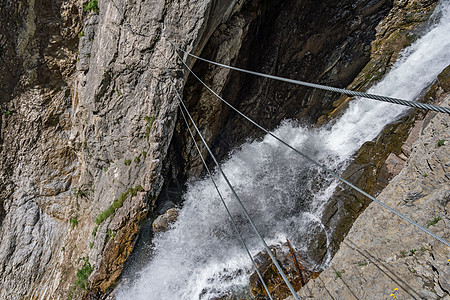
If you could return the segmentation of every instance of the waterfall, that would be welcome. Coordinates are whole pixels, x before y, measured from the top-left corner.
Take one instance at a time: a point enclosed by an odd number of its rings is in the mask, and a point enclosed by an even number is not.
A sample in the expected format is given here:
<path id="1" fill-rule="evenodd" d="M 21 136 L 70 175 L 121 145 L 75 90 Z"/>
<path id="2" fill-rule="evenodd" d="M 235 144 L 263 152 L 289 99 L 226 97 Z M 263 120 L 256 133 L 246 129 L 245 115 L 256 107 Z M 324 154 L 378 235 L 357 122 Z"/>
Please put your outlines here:
<path id="1" fill-rule="evenodd" d="M 208 299 L 223 295 L 227 291 L 238 291 L 246 287 L 252 268 L 252 264 L 235 234 L 210 178 L 189 183 L 184 197 L 184 203 L 177 221 L 169 231 L 155 235 L 153 242 L 153 257 L 135 278 L 125 274 L 123 282 L 116 292 L 117 299 Z M 271 245 L 285 242 L 288 237 L 300 251 L 306 251 L 308 243 L 315 237 L 307 234 L 312 228 L 328 234 L 320 221 L 323 208 L 336 187 L 337 183 L 270 136 L 266 136 L 260 140 L 248 142 L 232 152 L 222 167 L 267 243 Z M 320 129 L 308 129 L 291 120 L 284 121 L 273 133 L 300 150 L 338 172 L 347 165 L 351 157 L 365 141 L 373 140 L 381 131 L 385 125 L 398 119 L 408 108 L 397 105 L 356 98 L 338 121 Z M 423 91 L 450 62 L 450 1 L 446 0 L 440 3 L 433 16 L 434 23 L 429 26 L 427 32 L 412 45 L 403 51 L 400 58 L 383 80 L 371 88 L 369 92 L 414 101 Z M 213 176 L 252 254 L 256 254 L 264 248 L 250 227 L 240 208 L 222 177 L 216 172 Z M 319 267 L 325 267 L 329 261 L 328 257 Z"/>

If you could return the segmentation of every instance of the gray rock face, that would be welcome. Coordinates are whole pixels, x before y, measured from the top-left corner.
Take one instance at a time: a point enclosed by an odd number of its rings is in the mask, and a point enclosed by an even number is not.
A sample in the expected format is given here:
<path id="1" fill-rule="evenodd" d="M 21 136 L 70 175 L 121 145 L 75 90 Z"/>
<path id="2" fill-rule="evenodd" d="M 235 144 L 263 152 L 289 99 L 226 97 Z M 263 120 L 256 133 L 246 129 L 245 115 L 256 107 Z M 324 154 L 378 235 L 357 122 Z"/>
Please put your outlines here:
<path id="1" fill-rule="evenodd" d="M 357 219 L 328 268 L 316 279 L 309 282 L 299 293 L 301 299 L 311 298 L 318 299 L 372 299 L 389 298 L 392 293 L 399 299 L 448 299 L 449 295 L 449 280 L 450 267 L 448 261 L 449 248 L 442 243 L 418 230 L 410 224 L 373 202 Z M 450 125 L 448 116 L 444 114 L 429 113 L 419 131 L 419 138 L 412 146 L 410 156 L 401 172 L 390 183 L 377 198 L 448 241 L 450 237 L 449 217 L 450 191 L 449 179 L 450 165 L 450 152 L 447 145 L 438 146 L 439 140 L 450 139 Z M 441 95 L 444 105 L 448 105 L 450 98 L 449 92 Z"/>
<path id="2" fill-rule="evenodd" d="M 182 155 L 188 176 L 200 174 L 201 170 L 185 131 L 176 128 L 177 104 L 170 77 L 180 92 L 189 77 L 178 61 L 171 42 L 198 55 L 205 49 L 207 56 L 227 63 L 246 62 L 255 44 L 256 54 L 268 63 L 261 66 L 260 71 L 277 71 L 268 67 L 275 65 L 279 76 L 297 74 L 288 63 L 300 52 L 309 69 L 316 72 L 310 80 L 346 85 L 368 58 L 373 29 L 390 7 L 390 1 L 344 1 L 347 6 L 335 7 L 326 12 L 342 17 L 343 26 L 350 29 L 348 36 L 341 36 L 323 51 L 319 50 L 323 32 L 308 32 L 289 49 L 282 48 L 279 38 L 257 43 L 264 36 L 248 34 L 258 32 L 261 17 L 270 15 L 270 8 L 277 12 L 275 31 L 289 33 L 291 29 L 286 26 L 288 12 L 301 10 L 309 5 L 316 5 L 317 1 L 291 1 L 285 6 L 276 1 L 265 7 L 266 1 L 247 1 L 191 0 L 165 1 L 135 0 L 98 1 L 98 10 L 86 11 L 82 2 L 74 0 L 1 1 L 0 36 L 0 272 L 0 299 L 57 299 L 99 297 L 113 287 L 135 243 L 141 223 L 151 211 L 177 155 Z M 231 121 L 235 118 L 202 91 L 197 104 L 195 96 L 199 88 L 188 83 L 185 93 L 194 111 L 210 111 L 206 116 L 194 113 L 209 141 L 225 135 L 218 130 L 225 123 L 235 136 L 230 141 L 244 140 L 251 132 L 240 131 L 240 125 Z M 219 92 L 230 93 L 235 100 L 247 82 L 241 82 L 228 71 L 215 68 L 205 73 Z M 284 115 L 278 111 L 270 117 L 274 108 L 289 111 L 294 99 L 287 106 L 279 105 L 277 91 L 270 88 L 271 98 L 269 109 L 259 114 L 270 118 L 271 127 L 282 118 L 299 115 Z M 270 84 L 255 80 L 248 83 L 257 90 L 241 106 L 247 110 L 259 101 L 259 94 Z M 302 104 L 304 114 L 311 112 L 317 117 L 326 106 L 315 109 L 313 103 L 320 95 L 307 94 Z M 353 68 L 339 76 L 349 65 L 350 57 L 362 51 Z M 298 91 L 288 89 L 282 97 L 289 98 Z M 260 66 L 260 61 L 256 60 L 240 66 Z M 215 127 L 208 132 L 203 125 L 213 122 Z M 310 14 L 304 14 L 301 22 L 307 22 Z M 220 155 L 227 147 L 215 147 Z M 312 56 L 322 64 L 318 67 L 312 61 Z M 170 145 L 174 131 L 178 139 Z M 325 32 L 332 23 L 326 23 L 322 28 Z M 351 42 L 363 38 L 363 43 Z M 185 57 L 191 66 L 195 62 Z M 221 115 L 217 122 L 214 115 Z"/>
<path id="3" fill-rule="evenodd" d="M 81 27 L 78 8 L 74 1 L 54 1 L 51 11 L 45 1 L 2 1 L 1 6 L 1 45 L 0 57 L 1 61 L 0 120 L 0 271 L 0 299 L 25 299 L 36 298 L 40 296 L 49 298 L 57 288 L 62 275 L 64 237 L 71 233 L 70 217 L 75 216 L 73 197 L 71 186 L 76 177 L 75 171 L 77 167 L 76 154 L 67 143 L 69 132 L 72 124 L 71 113 L 71 77 L 75 69 L 77 40 L 77 34 Z"/>
<path id="4" fill-rule="evenodd" d="M 176 66 L 174 52 L 167 39 L 153 35 L 161 33 L 193 53 L 202 47 L 214 29 L 242 4 L 235 1 L 133 1 L 99 1 L 98 13 L 83 11 L 82 3 L 77 1 L 57 1 L 49 5 L 40 0 L 2 4 L 2 10 L 7 9 L 7 17 L 0 22 L 3 29 L 14 25 L 18 39 L 12 34 L 7 36 L 7 46 L 3 46 L 4 37 L 2 32 L 2 59 L 11 59 L 5 67 L 15 70 L 2 90 L 0 187 L 1 198 L 0 299 L 45 298 L 65 298 L 70 294 L 77 299 L 85 294 L 84 287 L 96 292 L 103 292 L 113 284 L 133 246 L 139 226 L 160 190 L 163 180 L 160 171 L 175 124 L 177 103 L 167 75 L 175 75 L 177 88 L 182 90 L 183 71 Z"/>

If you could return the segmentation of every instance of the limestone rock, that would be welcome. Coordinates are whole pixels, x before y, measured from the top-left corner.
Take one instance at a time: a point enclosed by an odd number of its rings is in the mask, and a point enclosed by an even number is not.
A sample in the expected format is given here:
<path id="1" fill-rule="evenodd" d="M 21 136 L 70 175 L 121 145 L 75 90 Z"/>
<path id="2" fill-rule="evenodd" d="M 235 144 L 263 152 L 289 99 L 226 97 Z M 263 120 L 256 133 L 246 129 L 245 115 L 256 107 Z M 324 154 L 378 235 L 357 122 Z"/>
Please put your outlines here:
<path id="1" fill-rule="evenodd" d="M 432 237 L 420 231 L 410 224 L 373 202 L 357 219 L 328 268 L 316 279 L 309 282 L 299 293 L 299 298 L 332 299 L 369 299 L 388 298 L 391 293 L 399 299 L 448 299 L 450 293 L 448 282 L 450 267 L 448 263 L 449 248 Z M 450 237 L 449 217 L 450 189 L 448 174 L 449 170 L 450 152 L 447 145 L 441 146 L 436 145 L 437 140 L 450 138 L 450 121 L 447 115 L 430 113 L 433 116 L 424 128 L 419 138 L 413 145 L 411 154 L 404 168 L 390 183 L 377 198 L 446 240 Z M 450 95 L 447 93 L 442 95 L 444 99 L 443 105 L 450 103 Z"/>
<path id="2" fill-rule="evenodd" d="M 405 161 L 400 158 L 396 155 L 392 153 L 390 153 L 385 163 L 388 174 L 393 177 L 397 175 L 398 175 L 403 168 L 405 163 Z"/>
<path id="3" fill-rule="evenodd" d="M 393 6 L 389 13 L 376 27 L 376 38 L 371 44 L 371 52 L 370 59 L 361 71 L 347 88 L 351 90 L 359 90 L 364 91 L 382 78 L 398 58 L 400 51 L 415 41 L 420 25 L 426 21 L 432 13 L 438 1 L 436 0 L 402 0 L 393 2 Z M 339 116 L 347 108 L 349 101 L 347 96 L 343 95 L 332 105 L 336 108 L 330 112 L 326 119 L 330 120 Z"/>
<path id="4" fill-rule="evenodd" d="M 48 2 L 38 1 L 1 1 L 0 38 L 0 107 L 0 240 L 0 299 L 52 298 L 59 299 L 71 297 L 78 299 L 91 295 L 102 295 L 114 285 L 135 243 L 141 223 L 152 208 L 164 181 L 161 170 L 175 126 L 177 103 L 167 75 L 174 75 L 177 88 L 182 90 L 184 75 L 176 66 L 176 57 L 167 37 L 191 52 L 200 51 L 216 27 L 227 20 L 242 1 L 216 1 L 210 0 L 182 1 L 98 1 L 98 10 L 88 12 L 83 6 L 87 2 L 73 0 Z M 156 36 L 162 31 L 164 38 Z"/>
<path id="5" fill-rule="evenodd" d="M 368 61 L 370 54 L 370 42 L 375 38 L 375 28 L 379 22 L 390 11 L 391 3 L 385 0 L 365 1 L 345 0 L 336 5 L 314 1 L 272 1 L 266 2 L 248 1 L 237 15 L 218 28 L 205 46 L 201 56 L 213 60 L 265 73 L 308 81 L 343 87 L 350 83 Z M 332 103 L 338 96 L 334 93 L 330 93 L 272 81 L 264 78 L 248 76 L 199 62 L 195 63 L 193 71 L 226 100 L 254 120 L 262 120 L 262 125 L 269 129 L 275 128 L 283 119 L 300 118 L 306 123 L 315 121 L 324 111 L 328 111 Z M 194 112 L 194 119 L 218 158 L 224 158 L 228 152 L 245 141 L 250 136 L 255 139 L 264 133 L 243 119 L 219 101 L 191 75 L 187 80 L 186 99 L 188 106 Z M 202 163 L 198 157 L 182 120 L 179 120 L 172 147 L 183 146 L 183 170 L 189 170 L 187 176 L 200 175 Z"/>
<path id="6" fill-rule="evenodd" d="M 163 214 L 157 217 L 154 221 L 152 225 L 152 227 L 155 233 L 159 232 L 163 232 L 168 230 L 170 225 L 175 222 L 178 217 L 179 213 L 177 209 L 176 208 L 172 208 L 168 210 Z"/>
<path id="7" fill-rule="evenodd" d="M 343 177 L 372 195 L 378 195 L 399 170 L 402 161 L 396 159 L 399 163 L 396 169 L 392 164 L 388 167 L 385 163 L 389 156 L 407 157 L 411 151 L 412 144 L 416 141 L 423 127 L 427 125 L 427 120 L 432 114 L 426 117 L 419 111 L 403 118 L 394 124 L 387 125 L 379 135 L 375 141 L 366 142 L 361 148 L 353 161 L 342 174 Z M 415 39 L 408 39 L 407 36 L 414 35 L 415 30 L 430 16 L 437 1 L 414 0 L 416 1 L 395 1 L 392 9 L 383 21 L 378 24 L 376 38 L 372 43 L 372 52 L 370 60 L 347 89 L 364 90 L 381 78 L 397 58 L 400 50 L 411 43 Z M 350 188 L 342 186 L 330 200 L 325 209 L 322 220 L 327 227 L 334 228 L 334 232 L 332 236 L 331 252 L 334 253 L 357 217 L 370 203 L 369 199 Z M 336 109 L 327 116 L 322 118 L 322 122 L 333 119 L 341 114 L 351 100 L 348 96 L 343 96 L 335 102 Z M 432 101 L 438 97 L 438 84 L 434 84 L 424 98 L 424 102 Z"/>
<path id="8" fill-rule="evenodd" d="M 142 223 L 153 208 L 164 183 L 169 177 L 178 178 L 173 166 L 179 155 L 183 156 L 190 175 L 199 175 L 201 168 L 191 144 L 185 143 L 187 135 L 176 122 L 178 105 L 169 78 L 173 78 L 177 89 L 185 91 L 190 107 L 198 111 L 210 111 L 210 116 L 196 116 L 209 142 L 215 141 L 215 150 L 220 154 L 255 132 L 234 121 L 235 116 L 201 92 L 201 101 L 195 102 L 198 87 L 189 82 L 188 74 L 180 65 L 170 40 L 180 47 L 197 54 L 205 51 L 206 56 L 228 63 L 242 62 L 243 67 L 260 67 L 260 71 L 291 75 L 303 80 L 302 74 L 315 74 L 309 79 L 346 86 L 366 63 L 375 26 L 389 12 L 390 2 L 346 0 L 345 5 L 329 8 L 316 1 L 291 1 L 285 5 L 272 0 L 264 10 L 258 1 L 181 0 L 177 1 L 98 1 L 98 11 L 86 11 L 83 1 L 67 0 L 36 1 L 1 1 L 0 40 L 0 233 L 0 299 L 49 299 L 101 297 L 113 288 L 136 241 Z M 325 104 L 315 105 L 325 95 L 306 92 L 299 113 L 294 95 L 302 93 L 280 85 L 281 95 L 268 82 L 257 80 L 247 83 L 231 72 L 212 67 L 211 72 L 200 72 L 223 93 L 238 101 L 241 88 L 253 87 L 253 91 L 241 105 L 244 110 L 255 112 L 275 126 L 282 118 L 304 116 L 311 113 L 317 117 L 335 98 L 327 94 Z M 306 10 L 316 5 L 325 8 L 324 23 Z M 294 46 L 285 48 L 276 36 L 290 37 L 301 36 Z M 259 99 L 266 87 L 271 93 L 268 105 Z M 311 28 L 323 28 L 317 32 L 302 27 L 316 21 Z M 323 42 L 332 37 L 336 39 L 322 50 Z M 296 32 L 289 26 L 290 20 L 298 21 Z M 223 124 L 230 124 L 230 130 L 219 131 Z M 280 105 L 283 98 L 291 99 L 290 104 Z M 180 155 L 177 147 L 181 144 L 185 148 Z M 225 147 L 216 146 L 223 137 Z M 205 128 L 208 123 L 213 123 L 212 129 Z M 173 133 L 176 141 L 171 144 Z"/>

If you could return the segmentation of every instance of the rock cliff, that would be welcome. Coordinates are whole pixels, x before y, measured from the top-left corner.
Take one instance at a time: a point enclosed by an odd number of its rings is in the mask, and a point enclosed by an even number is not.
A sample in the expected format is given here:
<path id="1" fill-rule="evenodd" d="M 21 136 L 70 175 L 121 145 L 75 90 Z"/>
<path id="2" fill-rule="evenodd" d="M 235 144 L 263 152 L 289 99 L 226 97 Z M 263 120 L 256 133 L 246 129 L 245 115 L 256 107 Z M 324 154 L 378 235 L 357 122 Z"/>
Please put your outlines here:
<path id="1" fill-rule="evenodd" d="M 366 63 L 378 61 L 387 66 L 410 40 L 409 31 L 401 31 L 399 40 L 394 25 L 377 32 L 376 27 L 381 20 L 395 19 L 398 10 L 412 6 L 417 13 L 408 15 L 412 28 L 427 18 L 436 1 L 376 1 L 344 0 L 337 5 L 334 1 L 201 0 L 129 1 L 24 0 L 0 2 L 0 125 L 0 299 L 31 299 L 102 298 L 114 287 L 147 216 L 168 201 L 176 202 L 186 178 L 198 175 L 203 171 L 186 131 L 177 118 L 177 104 L 170 81 L 181 91 L 207 139 L 220 157 L 249 137 L 258 138 L 261 134 L 245 126 L 228 110 L 206 93 L 181 66 L 169 41 L 188 51 L 226 63 L 288 77 L 345 87 L 364 69 L 378 71 L 379 66 Z M 347 101 L 335 95 L 284 85 L 275 86 L 266 80 L 246 77 L 189 60 L 189 64 L 217 91 L 250 116 L 262 120 L 264 126 L 272 128 L 285 118 L 301 118 L 306 123 L 313 123 Z M 369 46 L 377 37 L 400 44 L 375 51 Z M 365 88 L 369 82 L 359 80 L 355 88 Z"/>
<path id="2" fill-rule="evenodd" d="M 177 107 L 168 79 L 169 75 L 175 79 L 179 89 L 182 85 L 183 74 L 174 63 L 173 50 L 167 42 L 156 35 L 162 32 L 190 51 L 201 48 L 213 30 L 243 4 L 235 1 L 151 1 L 35 1 L 2 1 L 2 24 L 2 37 L 2 73 L 2 89 L 0 190 L 1 194 L 0 299 L 87 297 L 87 292 L 93 296 L 103 293 L 114 284 L 134 244 L 140 222 L 146 215 L 160 191 L 163 179 L 160 172 L 174 128 Z"/>

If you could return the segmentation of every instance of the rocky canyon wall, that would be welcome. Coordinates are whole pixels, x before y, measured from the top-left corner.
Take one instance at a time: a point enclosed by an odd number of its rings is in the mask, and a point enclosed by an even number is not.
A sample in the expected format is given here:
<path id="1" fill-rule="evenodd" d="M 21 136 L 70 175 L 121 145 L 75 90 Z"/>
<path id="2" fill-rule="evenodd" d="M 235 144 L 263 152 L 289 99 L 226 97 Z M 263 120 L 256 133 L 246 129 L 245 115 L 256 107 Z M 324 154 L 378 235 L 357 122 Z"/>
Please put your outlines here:
<path id="1" fill-rule="evenodd" d="M 225 63 L 286 77 L 343 87 L 348 86 L 364 67 L 372 73 L 388 67 L 402 47 L 410 42 L 407 33 L 426 18 L 436 1 L 339 1 L 319 1 L 119 0 L 112 1 L 40 0 L 1 1 L 0 68 L 0 299 L 32 299 L 101 298 L 113 288 L 134 246 L 142 224 L 158 202 L 177 201 L 184 182 L 190 177 L 200 175 L 203 169 L 182 122 L 177 117 L 177 103 L 171 80 L 184 96 L 201 130 L 221 158 L 248 138 L 256 138 L 262 135 L 248 126 L 209 94 L 182 67 L 169 41 L 188 51 Z M 319 119 L 325 121 L 336 106 L 347 101 L 336 95 L 245 76 L 199 63 L 185 57 L 197 73 L 214 89 L 242 111 L 272 130 L 283 118 L 295 118 L 312 125 Z M 375 47 L 373 41 L 377 38 L 383 41 L 398 25 L 376 31 L 376 26 L 386 17 L 393 19 L 397 14 L 396 10 L 414 7 L 417 16 L 403 32 L 401 38 L 392 37 L 392 41 L 403 41 L 399 47 Z M 359 80 L 351 87 L 363 89 L 371 83 Z"/>

